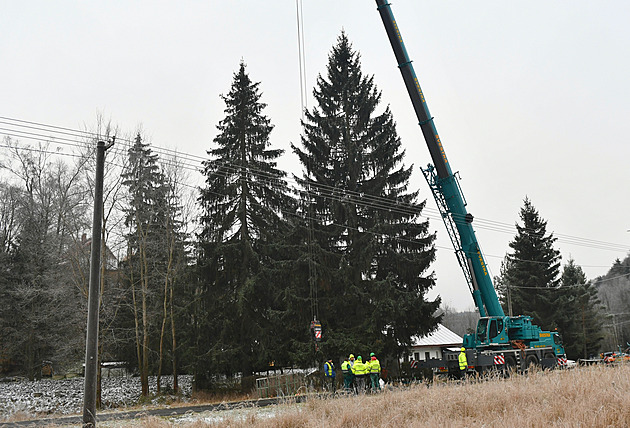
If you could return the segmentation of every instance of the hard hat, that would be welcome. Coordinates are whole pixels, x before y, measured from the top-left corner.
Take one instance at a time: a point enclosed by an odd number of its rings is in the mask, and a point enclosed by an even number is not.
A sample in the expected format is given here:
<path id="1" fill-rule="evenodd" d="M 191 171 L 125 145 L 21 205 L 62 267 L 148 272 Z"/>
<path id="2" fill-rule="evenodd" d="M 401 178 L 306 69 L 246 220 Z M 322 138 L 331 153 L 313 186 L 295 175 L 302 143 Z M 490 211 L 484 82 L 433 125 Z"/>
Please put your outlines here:
<path id="1" fill-rule="evenodd" d="M 358 361 L 362 361 L 362 357 L 360 356 L 358 356 L 357 359 Z"/>
<path id="2" fill-rule="evenodd" d="M 371 354 L 370 352 L 370 356 L 374 356 L 376 355 L 372 352 Z"/>
<path id="3" fill-rule="evenodd" d="M 355 355 L 351 354 L 350 353 L 349 358 L 354 358 L 354 356 Z"/>
<path id="4" fill-rule="evenodd" d="M 466 350 L 464 346 L 463 348 L 462 346 L 461 351 L 465 351 Z"/>

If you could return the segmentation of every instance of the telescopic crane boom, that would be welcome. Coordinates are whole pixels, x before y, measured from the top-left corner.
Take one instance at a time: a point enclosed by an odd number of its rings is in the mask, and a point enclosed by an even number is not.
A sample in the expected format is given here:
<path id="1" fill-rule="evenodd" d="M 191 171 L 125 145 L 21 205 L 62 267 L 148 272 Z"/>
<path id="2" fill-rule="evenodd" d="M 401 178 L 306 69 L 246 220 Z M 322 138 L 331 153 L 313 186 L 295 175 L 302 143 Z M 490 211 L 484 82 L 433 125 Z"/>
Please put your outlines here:
<path id="1" fill-rule="evenodd" d="M 532 323 L 532 318 L 528 316 L 505 316 L 495 290 L 472 226 L 473 216 L 466 210 L 466 203 L 456 175 L 452 170 L 428 107 L 390 6 L 386 0 L 375 0 L 384 25 L 433 162 L 422 170 L 435 198 L 455 250 L 458 259 L 481 317 L 478 323 L 476 333 L 464 335 L 463 346 L 469 350 L 469 363 L 472 359 L 477 369 L 484 370 L 503 360 L 503 364 L 516 366 L 523 368 L 533 364 L 541 364 L 549 367 L 566 361 L 562 344 L 557 332 L 544 331 Z"/>
<path id="2" fill-rule="evenodd" d="M 384 0 L 377 0 L 376 2 L 405 84 L 431 156 L 433 164 L 422 170 L 432 190 L 453 244 L 459 263 L 463 270 L 474 300 L 481 316 L 505 316 L 498 299 L 472 226 L 473 217 L 466 209 L 466 204 L 456 176 L 452 171 L 442 144 L 410 59 L 405 48 L 400 32 L 392 13 L 390 5 Z"/>

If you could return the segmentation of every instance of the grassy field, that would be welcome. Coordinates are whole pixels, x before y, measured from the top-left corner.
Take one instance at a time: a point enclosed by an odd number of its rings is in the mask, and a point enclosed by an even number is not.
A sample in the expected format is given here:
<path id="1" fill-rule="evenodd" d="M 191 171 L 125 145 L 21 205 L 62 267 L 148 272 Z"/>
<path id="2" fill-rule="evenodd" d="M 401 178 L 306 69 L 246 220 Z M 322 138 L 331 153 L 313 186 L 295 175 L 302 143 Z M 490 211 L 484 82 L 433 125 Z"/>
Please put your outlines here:
<path id="1" fill-rule="evenodd" d="M 454 382 L 436 383 L 430 387 L 422 385 L 388 391 L 375 395 L 354 396 L 331 399 L 313 399 L 304 404 L 286 404 L 261 413 L 252 409 L 225 416 L 216 415 L 193 421 L 168 421 L 156 418 L 148 418 L 137 422 L 137 427 L 162 427 L 181 426 L 189 428 L 214 427 L 218 428 L 259 427 L 282 427 L 286 428 L 309 427 L 452 427 L 621 427 L 630 426 L 630 364 L 613 367 L 596 366 L 582 367 L 571 370 L 546 372 L 536 371 L 527 375 L 516 375 L 507 379 L 497 378 L 480 381 L 468 381 L 462 384 Z M 226 418 L 217 421 L 214 416 Z"/>

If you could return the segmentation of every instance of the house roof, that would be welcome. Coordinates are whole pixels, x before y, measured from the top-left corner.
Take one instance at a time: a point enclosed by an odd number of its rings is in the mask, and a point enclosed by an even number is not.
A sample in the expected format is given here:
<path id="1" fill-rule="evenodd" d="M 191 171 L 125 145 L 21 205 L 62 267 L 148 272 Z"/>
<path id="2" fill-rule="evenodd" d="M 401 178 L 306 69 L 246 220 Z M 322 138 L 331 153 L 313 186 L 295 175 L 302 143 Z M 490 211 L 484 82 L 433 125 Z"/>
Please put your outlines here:
<path id="1" fill-rule="evenodd" d="M 415 335 L 412 339 L 412 347 L 425 346 L 461 346 L 464 339 L 441 324 L 438 324 L 437 330 L 425 336 L 420 337 Z"/>

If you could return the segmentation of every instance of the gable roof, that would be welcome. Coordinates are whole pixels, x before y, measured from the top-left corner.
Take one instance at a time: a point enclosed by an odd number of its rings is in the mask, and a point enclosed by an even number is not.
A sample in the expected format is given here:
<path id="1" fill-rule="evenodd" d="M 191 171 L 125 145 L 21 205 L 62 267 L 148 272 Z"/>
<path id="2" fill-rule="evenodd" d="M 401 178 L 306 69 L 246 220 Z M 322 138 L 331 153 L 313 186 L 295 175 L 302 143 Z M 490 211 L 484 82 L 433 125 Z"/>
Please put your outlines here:
<path id="1" fill-rule="evenodd" d="M 412 347 L 425 346 L 461 346 L 463 342 L 463 338 L 453 332 L 441 324 L 438 324 L 437 330 L 425 336 L 414 336 L 412 339 Z"/>

